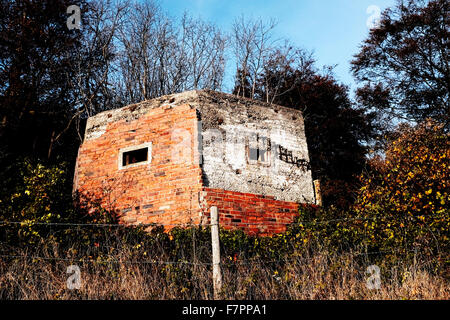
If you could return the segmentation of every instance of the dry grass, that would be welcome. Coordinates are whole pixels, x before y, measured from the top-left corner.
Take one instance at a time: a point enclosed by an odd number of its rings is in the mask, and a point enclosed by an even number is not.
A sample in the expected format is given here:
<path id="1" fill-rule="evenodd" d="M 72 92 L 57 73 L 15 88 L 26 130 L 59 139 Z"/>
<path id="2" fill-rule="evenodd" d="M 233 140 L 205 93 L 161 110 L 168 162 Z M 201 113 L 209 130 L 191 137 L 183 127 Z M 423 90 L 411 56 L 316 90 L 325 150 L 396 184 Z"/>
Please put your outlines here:
<path id="1" fill-rule="evenodd" d="M 211 277 L 212 273 L 209 265 L 141 263 L 129 263 L 130 252 L 122 251 L 111 257 L 110 263 L 94 262 L 72 262 L 69 257 L 53 256 L 49 253 L 47 259 L 18 258 L 0 261 L 0 299 L 212 299 Z M 379 290 L 366 288 L 365 263 L 349 254 L 337 256 L 326 253 L 317 252 L 313 254 L 304 253 L 291 256 L 288 261 L 278 262 L 266 262 L 259 260 L 227 263 L 223 268 L 223 299 L 419 299 L 450 299 L 449 281 L 429 272 L 426 265 L 418 263 L 408 266 L 401 264 L 386 270 L 382 267 L 381 286 Z M 66 282 L 69 275 L 65 271 L 70 264 L 78 264 L 81 270 L 81 288 L 77 290 L 68 290 Z"/>

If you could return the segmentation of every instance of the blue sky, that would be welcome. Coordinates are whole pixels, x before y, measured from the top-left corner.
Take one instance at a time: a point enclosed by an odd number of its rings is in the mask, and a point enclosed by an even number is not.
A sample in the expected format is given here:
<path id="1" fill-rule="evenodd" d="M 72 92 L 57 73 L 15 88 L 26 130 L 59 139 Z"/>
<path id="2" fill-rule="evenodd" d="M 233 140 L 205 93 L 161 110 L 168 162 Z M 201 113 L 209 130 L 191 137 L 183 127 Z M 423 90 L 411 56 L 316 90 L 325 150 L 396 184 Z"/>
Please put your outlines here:
<path id="1" fill-rule="evenodd" d="M 248 17 L 269 19 L 274 18 L 278 21 L 275 36 L 289 39 L 298 46 L 314 53 L 319 68 L 325 65 L 338 65 L 334 70 L 337 79 L 354 89 L 355 85 L 350 70 L 350 62 L 354 54 L 358 52 L 359 45 L 367 37 L 369 30 L 366 24 L 374 12 L 367 13 L 367 9 L 371 6 L 376 6 L 382 10 L 395 4 L 395 0 L 260 0 L 161 0 L 161 7 L 171 15 L 179 16 L 186 10 L 194 16 L 199 16 L 205 20 L 213 22 L 225 30 L 229 30 L 235 18 L 243 14 Z M 228 86 L 232 83 L 232 79 L 226 79 Z"/>

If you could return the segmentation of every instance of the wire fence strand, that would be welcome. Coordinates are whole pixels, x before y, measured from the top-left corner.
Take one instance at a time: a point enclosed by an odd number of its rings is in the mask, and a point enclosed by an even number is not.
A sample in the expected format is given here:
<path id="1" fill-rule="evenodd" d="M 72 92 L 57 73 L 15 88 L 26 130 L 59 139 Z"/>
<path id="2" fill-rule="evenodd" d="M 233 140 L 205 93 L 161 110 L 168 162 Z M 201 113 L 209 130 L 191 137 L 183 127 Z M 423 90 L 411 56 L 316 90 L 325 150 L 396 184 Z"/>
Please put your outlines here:
<path id="1" fill-rule="evenodd" d="M 29 226 L 36 225 L 59 226 L 72 226 L 81 227 L 85 226 L 102 227 L 141 227 L 164 226 L 177 226 L 181 227 L 196 226 L 210 226 L 214 224 L 208 223 L 156 223 L 127 224 L 115 223 L 83 223 L 61 222 L 50 222 L 6 221 L 0 221 L 0 225 L 9 225 L 7 224 L 16 225 Z M 285 222 L 281 221 L 275 223 L 278 224 L 286 225 L 299 224 L 307 225 L 314 224 L 323 224 L 339 222 L 366 221 L 376 220 L 376 218 L 360 217 L 356 217 L 354 218 L 343 218 L 324 220 L 315 220 L 291 222 Z M 231 222 L 227 223 L 227 227 L 229 224 L 242 225 L 264 225 L 265 220 L 260 222 Z"/>
<path id="2" fill-rule="evenodd" d="M 40 222 L 0 221 L 0 226 L 16 225 L 27 226 L 47 226 L 51 227 L 56 226 L 66 227 L 79 230 L 84 227 L 93 227 L 106 228 L 111 227 L 115 228 L 138 227 L 155 227 L 160 226 L 183 227 L 198 227 L 211 226 L 211 223 L 153 223 L 133 225 L 114 223 L 83 223 L 61 222 Z M 171 265 L 213 266 L 211 262 L 198 262 L 195 257 L 196 262 L 186 261 L 139 260 L 141 261 L 127 260 L 102 260 L 75 258 L 45 257 L 37 255 L 26 255 L 0 254 L 0 258 L 21 259 L 46 260 L 87 263 L 85 262 L 108 264 L 138 264 Z M 290 225 L 295 224 L 299 225 L 322 224 L 346 222 L 359 221 L 367 221 L 374 220 L 376 218 L 358 217 L 352 218 L 340 218 L 325 220 L 315 220 L 291 222 L 279 222 L 278 224 Z M 295 261 L 295 259 L 281 259 L 262 261 L 257 261 L 250 259 L 243 259 L 239 258 L 238 261 L 227 262 L 229 261 L 220 262 L 222 266 L 245 265 L 247 264 L 258 265 Z M 343 252 L 343 254 L 354 256 L 368 255 L 377 255 L 395 253 L 395 250 L 386 250 L 388 251 L 364 252 Z M 259 222 L 238 222 L 236 227 L 243 225 L 264 225 L 264 221 Z"/>

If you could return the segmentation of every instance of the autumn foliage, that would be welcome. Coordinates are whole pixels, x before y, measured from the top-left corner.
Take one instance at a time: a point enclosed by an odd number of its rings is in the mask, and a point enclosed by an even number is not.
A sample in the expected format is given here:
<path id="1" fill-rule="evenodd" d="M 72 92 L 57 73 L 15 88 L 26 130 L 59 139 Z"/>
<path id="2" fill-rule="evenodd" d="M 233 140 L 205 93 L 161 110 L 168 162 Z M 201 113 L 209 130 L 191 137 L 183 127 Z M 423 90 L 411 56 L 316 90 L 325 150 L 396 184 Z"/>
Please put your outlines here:
<path id="1" fill-rule="evenodd" d="M 450 143 L 449 136 L 443 129 L 442 125 L 429 121 L 415 127 L 403 126 L 392 136 L 392 142 L 387 148 L 384 160 L 379 158 L 372 160 L 372 167 L 370 171 L 362 176 L 362 188 L 355 210 L 359 215 L 368 218 L 364 223 L 365 232 L 369 235 L 367 244 L 384 249 L 401 248 L 406 252 L 420 250 L 431 255 L 448 252 L 449 247 L 450 207 Z"/>

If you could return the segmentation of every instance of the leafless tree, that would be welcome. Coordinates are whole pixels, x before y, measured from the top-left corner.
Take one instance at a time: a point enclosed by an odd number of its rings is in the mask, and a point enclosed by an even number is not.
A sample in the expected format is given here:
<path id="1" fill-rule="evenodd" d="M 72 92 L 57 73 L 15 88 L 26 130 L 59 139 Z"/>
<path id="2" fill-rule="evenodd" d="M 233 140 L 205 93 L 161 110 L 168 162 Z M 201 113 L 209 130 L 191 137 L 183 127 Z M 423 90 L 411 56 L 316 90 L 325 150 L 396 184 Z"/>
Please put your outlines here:
<path id="1" fill-rule="evenodd" d="M 121 50 L 119 61 L 120 76 L 119 85 L 122 89 L 124 103 L 133 103 L 163 95 L 186 90 L 207 88 L 212 89 L 220 89 L 224 73 L 224 55 L 227 39 L 218 28 L 211 24 L 184 14 L 180 20 L 167 16 L 157 5 L 148 1 L 143 3 L 135 3 L 120 30 L 119 43 Z"/>
<path id="2" fill-rule="evenodd" d="M 125 1 L 119 0 L 92 0 L 86 9 L 83 13 L 83 30 L 80 34 L 81 40 L 81 45 L 72 60 L 74 73 L 74 78 L 67 77 L 72 80 L 70 84 L 75 90 L 75 103 L 73 113 L 67 124 L 63 130 L 59 132 L 54 131 L 51 136 L 50 144 L 48 152 L 49 158 L 53 147 L 74 122 L 76 124 L 78 135 L 81 141 L 80 124 L 80 119 L 88 117 L 94 114 L 107 109 L 113 108 L 114 90 L 112 84 L 112 80 L 114 73 L 113 64 L 115 57 L 115 52 L 114 41 L 118 27 L 123 21 L 126 11 L 126 5 Z"/>
<path id="3" fill-rule="evenodd" d="M 234 21 L 232 30 L 233 48 L 237 66 L 239 80 L 239 87 L 236 94 L 244 96 L 245 92 L 244 88 L 249 85 L 250 86 L 248 95 L 254 99 L 258 75 L 262 70 L 267 59 L 268 55 L 276 41 L 272 33 L 277 24 L 275 20 L 272 19 L 266 22 L 261 19 L 253 20 L 241 16 Z"/>
<path id="4" fill-rule="evenodd" d="M 224 70 L 224 53 L 227 41 L 226 37 L 214 25 L 206 23 L 200 19 L 194 19 L 186 14 L 182 18 L 181 26 L 184 40 L 180 42 L 182 46 L 186 46 L 186 50 L 181 51 L 187 55 L 188 69 L 189 76 L 188 79 L 188 85 L 193 89 L 203 88 L 214 89 L 218 89 L 221 87 Z"/>
<path id="5" fill-rule="evenodd" d="M 118 63 L 119 73 L 119 77 L 118 84 L 121 88 L 121 92 L 122 98 L 125 104 L 147 99 L 151 96 L 150 88 L 153 87 L 151 83 L 152 79 L 152 73 L 155 62 L 150 60 L 151 55 L 149 52 L 156 41 L 155 29 L 156 21 L 159 10 L 153 3 L 146 2 L 145 4 L 134 4 L 128 14 L 125 21 L 121 26 L 119 32 L 118 40 L 120 48 L 120 54 Z"/>
<path id="6" fill-rule="evenodd" d="M 289 41 L 285 41 L 283 44 L 273 48 L 266 56 L 266 60 L 261 73 L 258 74 L 257 82 L 258 86 L 256 94 L 257 98 L 271 104 L 278 98 L 288 93 L 302 83 L 315 74 L 313 54 L 292 45 Z"/>

